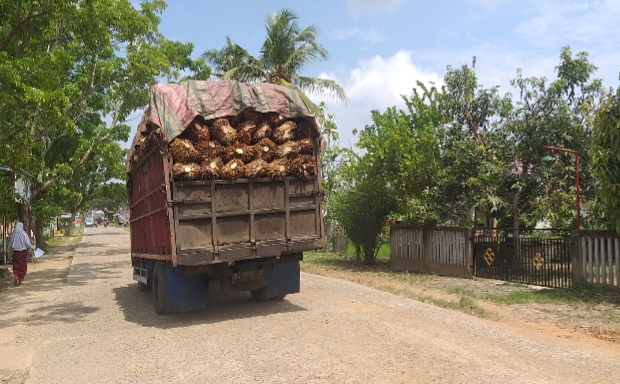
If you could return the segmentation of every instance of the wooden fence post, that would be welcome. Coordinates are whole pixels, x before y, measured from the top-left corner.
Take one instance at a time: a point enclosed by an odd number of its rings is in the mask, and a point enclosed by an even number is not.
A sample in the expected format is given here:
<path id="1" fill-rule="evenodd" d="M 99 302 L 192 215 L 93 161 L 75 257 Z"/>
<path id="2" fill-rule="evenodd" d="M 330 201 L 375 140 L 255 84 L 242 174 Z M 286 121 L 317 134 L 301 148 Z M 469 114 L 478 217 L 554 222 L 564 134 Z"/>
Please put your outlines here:
<path id="1" fill-rule="evenodd" d="M 572 265 L 572 276 L 573 284 L 581 281 L 584 279 L 583 262 L 582 258 L 586 256 L 581 253 L 581 239 L 579 230 L 574 230 L 571 234 L 571 243 Z"/>
<path id="2" fill-rule="evenodd" d="M 475 272 L 474 268 L 474 228 L 468 228 L 465 233 L 465 242 L 466 246 L 465 265 L 468 269 L 473 277 Z"/>
<path id="3" fill-rule="evenodd" d="M 428 262 L 432 261 L 432 254 L 433 250 L 432 245 L 432 230 L 428 229 L 424 228 L 426 229 L 423 229 L 423 246 L 424 252 L 423 259 L 425 267 L 425 269 Z"/>

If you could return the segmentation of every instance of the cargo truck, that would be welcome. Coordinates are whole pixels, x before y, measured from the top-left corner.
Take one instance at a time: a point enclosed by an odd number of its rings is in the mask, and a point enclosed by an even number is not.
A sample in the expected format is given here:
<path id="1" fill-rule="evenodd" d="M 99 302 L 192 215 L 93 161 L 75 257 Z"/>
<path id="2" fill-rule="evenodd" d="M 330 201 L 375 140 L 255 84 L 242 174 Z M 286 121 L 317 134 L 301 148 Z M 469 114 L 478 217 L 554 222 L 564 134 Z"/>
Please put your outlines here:
<path id="1" fill-rule="evenodd" d="M 230 81 L 189 81 L 178 84 L 158 84 L 152 87 L 149 104 L 140 123 L 126 162 L 127 186 L 130 203 L 131 260 L 134 278 L 140 290 L 152 292 L 153 305 L 157 314 L 205 309 L 205 294 L 212 292 L 230 293 L 247 292 L 257 301 L 279 300 L 300 290 L 300 262 L 303 258 L 303 252 L 324 247 L 325 243 L 321 196 L 320 157 L 322 138 L 315 120 L 298 92 L 272 84 L 252 84 Z M 310 152 L 312 169 L 302 177 L 283 174 L 278 177 L 247 178 L 242 175 L 234 179 L 194 177 L 190 180 L 175 176 L 175 164 L 170 143 L 183 137 L 185 130 L 200 121 L 206 122 L 207 130 L 216 119 L 234 121 L 249 111 L 270 118 L 276 125 L 280 121 L 302 122 L 313 129 Z"/>

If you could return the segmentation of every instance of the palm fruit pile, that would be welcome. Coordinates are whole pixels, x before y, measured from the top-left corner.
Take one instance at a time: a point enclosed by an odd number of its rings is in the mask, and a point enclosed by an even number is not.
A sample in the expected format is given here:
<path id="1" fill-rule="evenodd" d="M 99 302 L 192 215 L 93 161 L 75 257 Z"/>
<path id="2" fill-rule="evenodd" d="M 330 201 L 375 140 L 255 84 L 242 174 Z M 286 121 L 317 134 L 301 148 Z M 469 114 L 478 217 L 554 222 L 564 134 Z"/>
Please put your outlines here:
<path id="1" fill-rule="evenodd" d="M 213 119 L 208 121 L 199 116 L 192 122 L 182 134 L 169 143 L 169 148 L 173 161 L 172 173 L 175 180 L 199 180 L 253 178 L 266 177 L 276 179 L 288 176 L 306 178 L 315 175 L 314 143 L 317 136 L 313 123 L 309 118 L 286 119 L 275 113 L 260 113 L 252 109 L 248 109 L 238 116 Z"/>

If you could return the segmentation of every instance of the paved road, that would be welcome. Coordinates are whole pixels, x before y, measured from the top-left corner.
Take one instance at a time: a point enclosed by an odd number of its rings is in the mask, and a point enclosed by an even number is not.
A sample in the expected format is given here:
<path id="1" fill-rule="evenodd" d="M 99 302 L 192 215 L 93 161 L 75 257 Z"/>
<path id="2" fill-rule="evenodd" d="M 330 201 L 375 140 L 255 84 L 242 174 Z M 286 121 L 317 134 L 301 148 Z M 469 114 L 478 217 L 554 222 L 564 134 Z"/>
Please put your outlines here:
<path id="1" fill-rule="evenodd" d="M 66 283 L 57 289 L 42 292 L 36 308 L 26 311 L 18 321 L 17 337 L 31 364 L 27 383 L 407 383 L 453 382 L 458 383 L 611 383 L 620 379 L 620 356 L 614 352 L 548 336 L 525 333 L 505 325 L 438 308 L 343 281 L 302 274 L 302 293 L 288 296 L 283 302 L 254 303 L 249 294 L 207 296 L 208 309 L 200 312 L 162 316 L 154 314 L 148 293 L 139 292 L 131 277 L 128 234 L 119 228 L 88 228 L 75 255 Z"/>

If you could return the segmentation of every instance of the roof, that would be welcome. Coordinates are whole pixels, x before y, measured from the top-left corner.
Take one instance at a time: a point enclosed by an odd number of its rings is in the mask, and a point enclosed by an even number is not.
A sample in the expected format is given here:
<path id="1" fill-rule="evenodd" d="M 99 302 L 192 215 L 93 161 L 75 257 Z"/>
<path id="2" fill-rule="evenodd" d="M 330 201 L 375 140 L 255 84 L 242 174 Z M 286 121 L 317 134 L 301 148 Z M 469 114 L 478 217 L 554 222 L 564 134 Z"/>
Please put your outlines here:
<path id="1" fill-rule="evenodd" d="M 236 116 L 248 108 L 252 108 L 262 113 L 275 112 L 285 118 L 314 117 L 297 90 L 268 83 L 246 83 L 234 81 L 192 81 L 184 81 L 179 84 L 157 84 L 152 87 L 148 104 L 133 140 L 128 156 L 126 165 L 128 172 L 132 157 L 140 144 L 149 124 L 162 130 L 164 138 L 168 143 L 183 132 L 196 116 L 201 115 L 207 120 L 231 116 Z"/>

